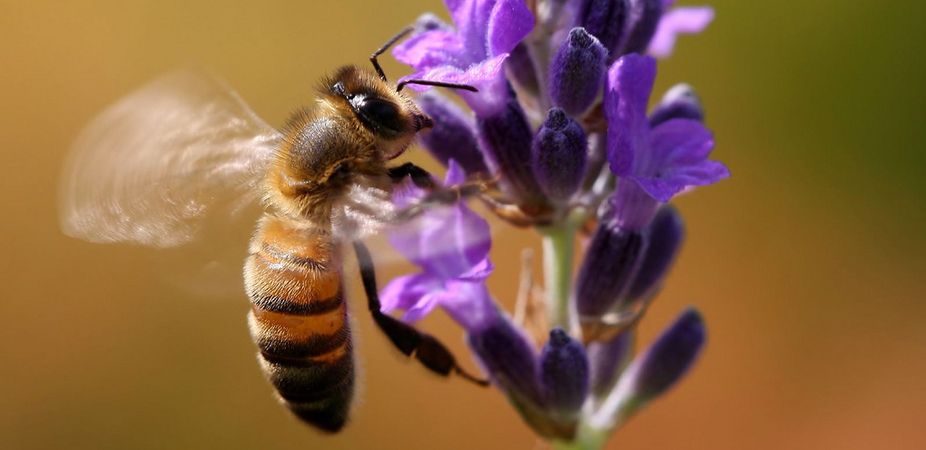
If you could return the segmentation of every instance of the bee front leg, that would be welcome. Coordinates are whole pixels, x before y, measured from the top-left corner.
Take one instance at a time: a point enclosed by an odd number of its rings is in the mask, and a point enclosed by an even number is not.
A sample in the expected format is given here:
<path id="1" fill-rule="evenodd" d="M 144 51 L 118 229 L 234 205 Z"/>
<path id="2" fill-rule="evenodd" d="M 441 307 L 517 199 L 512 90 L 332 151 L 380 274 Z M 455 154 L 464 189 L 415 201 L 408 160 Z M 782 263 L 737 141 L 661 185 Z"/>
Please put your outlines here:
<path id="1" fill-rule="evenodd" d="M 433 190 L 437 185 L 429 172 L 422 168 L 410 162 L 407 162 L 399 166 L 388 168 L 388 174 L 394 183 L 400 183 L 405 177 L 409 177 L 416 186 L 422 189 L 429 190 Z"/>
<path id="2" fill-rule="evenodd" d="M 455 373 L 465 379 L 481 386 L 489 386 L 489 381 L 477 377 L 467 372 L 458 365 L 454 356 L 442 343 L 432 336 L 421 332 L 409 325 L 381 312 L 381 304 L 379 300 L 373 263 L 368 249 L 362 242 L 356 241 L 354 245 L 363 284 L 368 301 L 369 309 L 378 327 L 387 335 L 394 346 L 407 356 L 416 358 L 420 363 L 433 372 L 445 376 Z"/>

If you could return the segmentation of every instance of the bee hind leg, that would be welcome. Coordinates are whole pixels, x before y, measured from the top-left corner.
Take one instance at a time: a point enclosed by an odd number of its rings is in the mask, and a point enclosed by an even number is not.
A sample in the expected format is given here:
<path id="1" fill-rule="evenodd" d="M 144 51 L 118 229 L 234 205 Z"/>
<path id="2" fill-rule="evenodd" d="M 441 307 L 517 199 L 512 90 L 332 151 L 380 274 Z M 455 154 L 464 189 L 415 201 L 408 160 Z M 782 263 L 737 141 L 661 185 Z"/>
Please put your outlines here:
<path id="1" fill-rule="evenodd" d="M 369 251 L 362 242 L 356 241 L 354 245 L 363 284 L 368 301 L 369 309 L 377 325 L 389 338 L 393 345 L 405 355 L 416 359 L 429 370 L 443 376 L 449 376 L 452 372 L 469 381 L 481 386 L 489 386 L 489 381 L 472 375 L 457 364 L 456 359 L 446 346 L 431 335 L 421 332 L 412 326 L 382 312 L 376 284 L 375 271 Z"/>

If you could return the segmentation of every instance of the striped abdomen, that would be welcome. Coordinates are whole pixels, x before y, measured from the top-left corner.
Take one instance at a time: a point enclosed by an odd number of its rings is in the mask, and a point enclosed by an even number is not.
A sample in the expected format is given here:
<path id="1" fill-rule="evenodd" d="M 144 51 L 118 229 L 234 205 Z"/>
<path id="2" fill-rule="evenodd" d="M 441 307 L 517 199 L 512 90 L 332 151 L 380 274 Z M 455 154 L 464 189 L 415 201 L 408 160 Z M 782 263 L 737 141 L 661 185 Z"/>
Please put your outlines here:
<path id="1" fill-rule="evenodd" d="M 341 284 L 341 267 L 338 251 L 327 230 L 298 228 L 283 219 L 267 216 L 260 223 L 251 244 L 244 271 L 245 287 L 252 304 L 248 319 L 252 337 L 259 348 L 258 360 L 265 374 L 287 406 L 302 420 L 327 431 L 338 431 L 347 418 L 353 392 L 354 376 L 350 336 Z"/>

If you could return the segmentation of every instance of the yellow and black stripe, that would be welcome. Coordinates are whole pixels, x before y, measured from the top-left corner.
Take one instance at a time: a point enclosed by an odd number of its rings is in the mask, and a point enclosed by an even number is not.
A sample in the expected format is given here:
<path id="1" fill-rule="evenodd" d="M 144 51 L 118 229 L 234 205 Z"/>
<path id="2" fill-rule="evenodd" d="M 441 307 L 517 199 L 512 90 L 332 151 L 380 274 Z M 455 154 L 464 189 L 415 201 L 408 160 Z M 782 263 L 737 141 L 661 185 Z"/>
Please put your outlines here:
<path id="1" fill-rule="evenodd" d="M 285 403 L 299 418 L 321 429 L 332 432 L 338 431 L 346 421 L 353 393 L 354 368 L 346 305 L 343 296 L 340 259 L 329 230 L 322 228 L 309 228 L 267 215 L 258 225 L 244 269 L 245 287 L 252 304 L 248 318 L 251 334 L 260 351 L 258 357 L 262 369 Z"/>

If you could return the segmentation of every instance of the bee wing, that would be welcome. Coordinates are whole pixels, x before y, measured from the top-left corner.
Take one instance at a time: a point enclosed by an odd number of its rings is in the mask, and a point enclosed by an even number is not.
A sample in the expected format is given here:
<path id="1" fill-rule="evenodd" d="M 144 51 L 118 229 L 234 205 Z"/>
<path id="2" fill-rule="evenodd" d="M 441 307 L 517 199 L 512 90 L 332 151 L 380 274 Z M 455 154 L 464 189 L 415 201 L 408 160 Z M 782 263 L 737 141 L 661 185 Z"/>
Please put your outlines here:
<path id="1" fill-rule="evenodd" d="M 73 145 L 64 168 L 60 190 L 59 210 L 62 230 L 68 235 L 93 242 L 130 242 L 159 247 L 170 247 L 187 243 L 193 239 L 207 212 L 220 206 L 233 210 L 259 198 L 259 184 L 282 135 L 263 121 L 226 85 L 208 76 L 192 71 L 177 71 L 156 79 L 108 108 L 86 127 Z"/>

